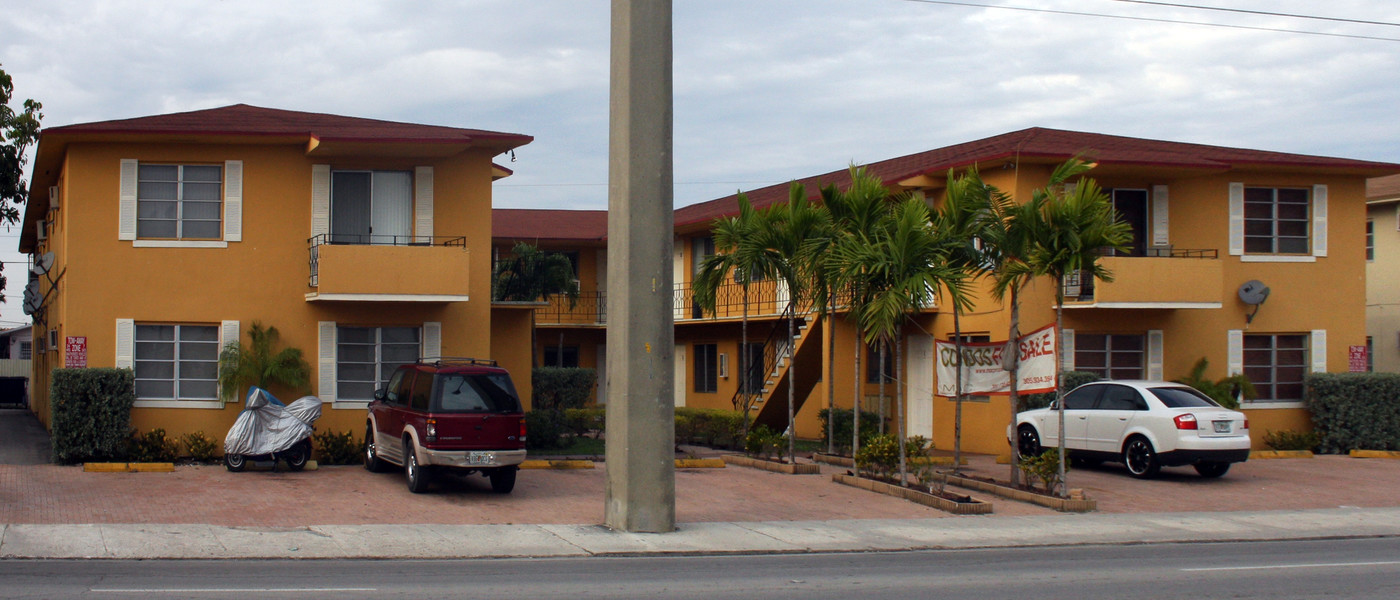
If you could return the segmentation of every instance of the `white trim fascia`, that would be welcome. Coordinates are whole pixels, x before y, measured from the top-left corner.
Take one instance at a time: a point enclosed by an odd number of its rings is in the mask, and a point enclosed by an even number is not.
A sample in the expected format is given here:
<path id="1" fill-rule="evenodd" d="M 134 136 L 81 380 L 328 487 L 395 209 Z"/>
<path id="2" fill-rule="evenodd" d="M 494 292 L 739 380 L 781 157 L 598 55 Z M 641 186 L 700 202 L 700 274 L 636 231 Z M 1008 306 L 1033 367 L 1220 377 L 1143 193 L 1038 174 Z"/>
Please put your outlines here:
<path id="1" fill-rule="evenodd" d="M 131 247 L 144 248 L 228 248 L 228 243 L 224 241 L 197 241 L 175 240 L 134 240 Z"/>
<path id="2" fill-rule="evenodd" d="M 364 400 L 336 400 L 330 403 L 333 410 L 362 410 L 366 409 L 370 401 Z"/>
<path id="3" fill-rule="evenodd" d="M 1289 409 L 1306 408 L 1305 403 L 1300 401 L 1243 401 L 1240 406 L 1240 410 L 1269 409 Z"/>
<path id="4" fill-rule="evenodd" d="M 1243 255 L 1238 258 L 1242 262 L 1250 262 L 1265 263 L 1269 262 L 1276 263 L 1312 263 L 1316 262 L 1317 257 L 1309 255 L 1305 256 L 1271 255 Z"/>
<path id="5" fill-rule="evenodd" d="M 1064 309 L 1080 309 L 1089 308 L 1112 309 L 1219 309 L 1223 307 L 1223 303 L 1201 302 L 1097 302 L 1084 304 L 1065 304 Z"/>
<path id="6" fill-rule="evenodd" d="M 370 301 L 393 302 L 464 302 L 469 301 L 469 296 L 465 295 L 400 294 L 358 294 L 324 293 L 312 292 L 305 295 L 306 301 Z"/>
<path id="7" fill-rule="evenodd" d="M 136 400 L 133 404 L 133 408 L 167 408 L 190 409 L 222 409 L 226 404 L 219 400 Z"/>

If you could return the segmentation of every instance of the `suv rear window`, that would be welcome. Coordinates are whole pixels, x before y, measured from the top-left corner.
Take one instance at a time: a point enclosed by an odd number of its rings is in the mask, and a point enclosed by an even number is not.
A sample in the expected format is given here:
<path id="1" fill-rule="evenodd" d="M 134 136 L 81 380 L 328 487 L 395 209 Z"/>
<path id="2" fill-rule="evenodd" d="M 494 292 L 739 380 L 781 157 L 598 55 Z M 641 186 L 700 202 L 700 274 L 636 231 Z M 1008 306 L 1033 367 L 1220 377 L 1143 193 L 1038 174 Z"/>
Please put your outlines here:
<path id="1" fill-rule="evenodd" d="M 482 374 L 476 375 L 454 374 L 438 374 L 438 393 L 434 403 L 433 412 L 454 413 L 516 413 L 523 412 L 510 376 L 504 374 Z"/>
<path id="2" fill-rule="evenodd" d="M 1220 407 L 1216 402 L 1193 388 L 1177 387 L 1165 387 L 1163 388 L 1150 388 L 1151 393 L 1169 408 L 1216 407 Z"/>

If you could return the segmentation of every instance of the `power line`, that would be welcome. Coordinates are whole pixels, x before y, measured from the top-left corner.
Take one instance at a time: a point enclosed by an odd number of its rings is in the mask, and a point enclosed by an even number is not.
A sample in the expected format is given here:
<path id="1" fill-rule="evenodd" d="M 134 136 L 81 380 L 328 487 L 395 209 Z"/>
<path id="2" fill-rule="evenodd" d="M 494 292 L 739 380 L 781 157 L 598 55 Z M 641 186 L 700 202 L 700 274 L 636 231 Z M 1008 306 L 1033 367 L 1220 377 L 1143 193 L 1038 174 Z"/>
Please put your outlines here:
<path id="1" fill-rule="evenodd" d="M 1193 5 L 1143 0 L 1108 0 L 1117 2 L 1203 10 L 1226 12 L 1316 20 L 1384 26 L 1400 27 L 1400 23 L 1310 15 L 1231 8 Z"/>
<path id="2" fill-rule="evenodd" d="M 1280 28 L 1214 23 L 1195 21 L 1086 12 L 998 5 L 948 0 L 901 0 L 906 2 L 965 7 L 1011 10 L 1026 12 L 1091 17 L 1146 22 L 1191 25 L 1222 28 L 1283 33 L 1289 33 L 1318 36 L 1381 41 L 1400 42 L 1400 38 L 1312 31 Z"/>

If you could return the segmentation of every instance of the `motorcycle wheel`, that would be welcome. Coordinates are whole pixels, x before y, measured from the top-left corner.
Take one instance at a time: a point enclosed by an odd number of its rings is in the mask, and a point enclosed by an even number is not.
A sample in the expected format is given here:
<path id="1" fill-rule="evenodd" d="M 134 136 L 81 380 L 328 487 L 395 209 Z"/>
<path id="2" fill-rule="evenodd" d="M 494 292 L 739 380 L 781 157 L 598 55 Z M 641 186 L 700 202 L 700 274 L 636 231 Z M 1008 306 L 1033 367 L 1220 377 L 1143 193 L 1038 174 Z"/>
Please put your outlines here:
<path id="1" fill-rule="evenodd" d="M 240 472 L 245 470 L 246 466 L 246 459 L 243 455 L 226 453 L 224 456 L 224 463 L 228 471 L 233 472 Z"/>
<path id="2" fill-rule="evenodd" d="M 311 444 L 309 440 L 302 440 L 283 453 L 283 457 L 291 471 L 300 471 L 305 468 L 310 458 L 311 452 Z"/>

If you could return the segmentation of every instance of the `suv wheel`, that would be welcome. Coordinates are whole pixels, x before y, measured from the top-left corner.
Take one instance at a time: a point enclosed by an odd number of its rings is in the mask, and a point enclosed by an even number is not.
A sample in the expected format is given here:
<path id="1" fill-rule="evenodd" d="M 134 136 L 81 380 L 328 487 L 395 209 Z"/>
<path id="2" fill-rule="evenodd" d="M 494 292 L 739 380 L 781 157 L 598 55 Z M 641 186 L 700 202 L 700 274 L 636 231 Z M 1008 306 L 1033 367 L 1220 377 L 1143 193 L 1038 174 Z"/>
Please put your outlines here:
<path id="1" fill-rule="evenodd" d="M 1123 462 L 1132 476 L 1139 478 L 1152 478 L 1159 472 L 1161 465 L 1150 442 L 1142 437 L 1133 437 L 1126 444 L 1123 451 Z"/>
<path id="2" fill-rule="evenodd" d="M 368 423 L 366 428 L 363 451 L 364 451 L 363 463 L 365 469 L 371 472 L 382 472 L 385 468 L 385 462 L 378 457 L 375 441 L 375 432 L 372 423 Z"/>
<path id="3" fill-rule="evenodd" d="M 1193 466 L 1200 476 L 1208 478 L 1218 478 L 1224 475 L 1230 469 L 1230 463 L 1224 462 L 1200 462 Z"/>
<path id="4" fill-rule="evenodd" d="M 414 493 L 422 493 L 427 491 L 430 477 L 428 471 L 423 467 L 419 465 L 413 440 L 406 437 L 404 441 L 405 461 L 404 470 L 408 489 Z"/>
<path id="5" fill-rule="evenodd" d="M 513 467 L 503 467 L 491 471 L 488 475 L 491 485 L 493 491 L 500 494 L 507 494 L 512 491 L 516 480 L 517 470 Z"/>

